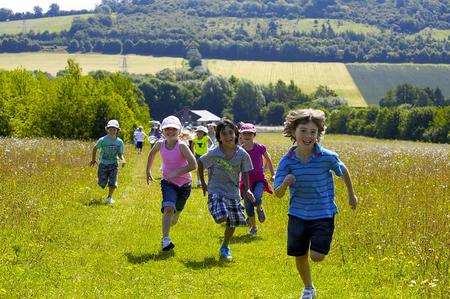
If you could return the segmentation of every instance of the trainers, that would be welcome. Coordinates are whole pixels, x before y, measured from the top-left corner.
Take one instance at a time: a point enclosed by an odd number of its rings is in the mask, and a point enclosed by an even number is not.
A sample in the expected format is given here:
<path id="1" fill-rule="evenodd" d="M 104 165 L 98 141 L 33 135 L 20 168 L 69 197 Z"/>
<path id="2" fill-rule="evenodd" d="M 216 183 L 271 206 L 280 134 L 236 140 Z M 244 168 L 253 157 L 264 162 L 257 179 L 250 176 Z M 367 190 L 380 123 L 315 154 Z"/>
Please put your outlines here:
<path id="1" fill-rule="evenodd" d="M 229 247 L 227 246 L 223 246 L 220 248 L 219 255 L 220 253 L 220 258 L 229 261 L 233 260 L 232 259 L 231 251 Z"/>
<path id="2" fill-rule="evenodd" d="M 257 235 L 257 231 L 258 231 L 257 227 L 252 227 L 248 230 L 250 231 L 248 232 L 250 236 L 255 236 Z"/>
<path id="3" fill-rule="evenodd" d="M 265 221 L 266 217 L 264 211 L 262 207 L 258 207 L 260 208 L 257 208 L 258 219 L 260 223 L 263 223 Z"/>
<path id="4" fill-rule="evenodd" d="M 105 203 L 108 205 L 112 205 L 114 202 L 113 198 L 108 196 L 106 199 Z"/>
<path id="5" fill-rule="evenodd" d="M 175 246 L 172 242 L 170 238 L 169 237 L 165 237 L 164 239 L 163 237 L 162 244 L 162 251 L 168 251 L 174 248 Z"/>
<path id="6" fill-rule="evenodd" d="M 181 213 L 174 213 L 171 218 L 171 226 L 175 226 L 173 225 L 177 224 L 180 214 Z"/>
<path id="7" fill-rule="evenodd" d="M 303 292 L 300 298 L 303 299 L 311 299 L 316 298 L 316 291 L 314 287 L 303 288 Z"/>

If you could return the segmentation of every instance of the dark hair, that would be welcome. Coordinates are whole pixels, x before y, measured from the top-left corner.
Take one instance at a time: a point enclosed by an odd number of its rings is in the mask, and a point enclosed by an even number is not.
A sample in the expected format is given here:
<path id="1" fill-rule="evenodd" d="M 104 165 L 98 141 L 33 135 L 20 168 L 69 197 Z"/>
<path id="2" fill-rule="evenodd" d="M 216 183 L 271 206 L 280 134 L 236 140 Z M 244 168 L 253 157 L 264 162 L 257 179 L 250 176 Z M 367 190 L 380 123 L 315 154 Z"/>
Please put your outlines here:
<path id="1" fill-rule="evenodd" d="M 227 127 L 229 127 L 234 131 L 235 135 L 235 144 L 238 144 L 239 136 L 239 131 L 237 127 L 231 120 L 227 119 L 222 119 L 217 125 L 215 134 L 216 136 L 217 141 L 221 144 L 220 135 L 221 131 L 222 131 Z"/>

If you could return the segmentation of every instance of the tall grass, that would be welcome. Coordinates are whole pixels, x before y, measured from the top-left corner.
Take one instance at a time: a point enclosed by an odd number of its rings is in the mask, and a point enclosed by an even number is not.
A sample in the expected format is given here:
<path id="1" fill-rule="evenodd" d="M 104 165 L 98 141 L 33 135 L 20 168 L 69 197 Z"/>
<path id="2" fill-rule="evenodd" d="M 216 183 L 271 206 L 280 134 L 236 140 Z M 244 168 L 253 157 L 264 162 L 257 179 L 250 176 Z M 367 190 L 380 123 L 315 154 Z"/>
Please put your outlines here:
<path id="1" fill-rule="evenodd" d="M 256 238 L 248 238 L 245 227 L 238 229 L 231 245 L 235 261 L 223 264 L 217 257 L 224 227 L 215 224 L 208 213 L 205 197 L 195 188 L 178 223 L 172 230 L 171 235 L 176 245 L 173 255 L 159 252 L 161 231 L 160 192 L 158 182 L 146 186 L 144 174 L 146 155 L 137 155 L 131 147 L 127 147 L 128 164 L 119 172 L 119 188 L 115 195 L 116 205 L 111 207 L 101 204 L 106 192 L 95 186 L 96 170 L 87 166 L 92 144 L 74 141 L 0 139 L 0 297 L 98 297 L 228 297 L 297 298 L 301 287 L 292 258 L 286 256 L 286 229 L 288 200 L 265 195 L 264 203 L 268 217 Z M 351 171 L 360 203 L 356 211 L 349 210 L 343 183 L 337 180 L 337 201 L 340 208 L 331 253 L 323 263 L 312 265 L 314 282 L 322 298 L 363 298 L 450 297 L 449 283 L 450 195 L 448 183 L 450 179 L 449 145 L 388 141 L 346 136 L 325 136 L 324 145 L 336 150 Z M 265 133 L 257 136 L 268 148 L 276 163 L 289 146 L 289 142 L 278 133 Z M 159 165 L 155 165 L 154 174 L 159 175 Z"/>

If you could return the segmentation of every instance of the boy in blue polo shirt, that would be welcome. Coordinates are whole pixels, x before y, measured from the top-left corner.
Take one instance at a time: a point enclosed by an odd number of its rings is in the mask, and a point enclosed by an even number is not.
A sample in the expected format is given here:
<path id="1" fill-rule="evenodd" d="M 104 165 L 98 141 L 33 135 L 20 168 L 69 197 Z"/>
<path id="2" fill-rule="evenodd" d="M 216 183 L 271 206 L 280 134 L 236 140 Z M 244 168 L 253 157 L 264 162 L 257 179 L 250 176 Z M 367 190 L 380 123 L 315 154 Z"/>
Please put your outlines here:
<path id="1" fill-rule="evenodd" d="M 284 196 L 286 189 L 290 188 L 290 196 L 287 250 L 288 255 L 295 257 L 297 269 L 304 284 L 302 299 L 316 298 L 316 293 L 312 281 L 308 257 L 308 253 L 313 261 L 317 262 L 322 261 L 329 252 L 334 228 L 334 216 L 337 212 L 337 207 L 334 201 L 334 185 L 332 172 L 343 179 L 347 188 L 350 206 L 355 210 L 358 200 L 354 193 L 350 176 L 346 167 L 339 159 L 337 154 L 321 146 L 319 142 L 325 131 L 325 113 L 319 110 L 309 109 L 293 110 L 287 115 L 283 135 L 290 138 L 297 145 L 290 149 L 288 153 L 281 158 L 276 173 L 274 182 L 275 196 L 280 197 Z"/>

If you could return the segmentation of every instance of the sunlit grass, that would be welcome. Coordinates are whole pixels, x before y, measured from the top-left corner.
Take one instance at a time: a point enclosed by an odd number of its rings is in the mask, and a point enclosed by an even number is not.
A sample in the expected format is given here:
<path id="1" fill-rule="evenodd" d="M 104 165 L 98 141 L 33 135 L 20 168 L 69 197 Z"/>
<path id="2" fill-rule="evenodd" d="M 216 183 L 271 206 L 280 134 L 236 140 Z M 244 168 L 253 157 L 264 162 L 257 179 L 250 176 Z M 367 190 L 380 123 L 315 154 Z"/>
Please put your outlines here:
<path id="1" fill-rule="evenodd" d="M 26 296 L 49 297 L 110 297 L 238 297 L 297 298 L 301 288 L 292 258 L 286 256 L 286 229 L 288 200 L 265 195 L 265 205 L 268 216 L 267 222 L 260 226 L 259 237 L 252 239 L 247 237 L 245 228 L 238 229 L 231 248 L 235 259 L 230 265 L 218 261 L 218 251 L 224 227 L 215 224 L 207 211 L 206 200 L 198 189 L 194 189 L 179 222 L 170 233 L 176 245 L 174 256 L 159 253 L 161 236 L 160 192 L 159 183 L 146 186 L 144 174 L 146 155 L 137 155 L 131 147 L 127 147 L 128 164 L 119 174 L 119 188 L 115 196 L 117 204 L 112 208 L 101 203 L 106 194 L 96 186 L 96 169 L 88 167 L 91 143 L 73 141 L 0 139 L 0 297 L 22 297 Z M 330 255 L 323 263 L 312 265 L 315 283 L 322 298 L 367 298 L 446 297 L 450 296 L 449 285 L 450 194 L 448 184 L 450 180 L 449 145 L 388 141 L 346 136 L 325 136 L 324 145 L 337 151 L 352 173 L 356 191 L 361 201 L 357 212 L 348 208 L 344 185 L 337 179 L 337 200 L 340 210 L 336 220 L 336 230 Z M 258 139 L 267 146 L 276 163 L 289 146 L 289 141 L 277 134 L 259 134 Z M 159 165 L 154 165 L 154 173 L 158 174 Z"/>

